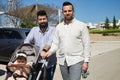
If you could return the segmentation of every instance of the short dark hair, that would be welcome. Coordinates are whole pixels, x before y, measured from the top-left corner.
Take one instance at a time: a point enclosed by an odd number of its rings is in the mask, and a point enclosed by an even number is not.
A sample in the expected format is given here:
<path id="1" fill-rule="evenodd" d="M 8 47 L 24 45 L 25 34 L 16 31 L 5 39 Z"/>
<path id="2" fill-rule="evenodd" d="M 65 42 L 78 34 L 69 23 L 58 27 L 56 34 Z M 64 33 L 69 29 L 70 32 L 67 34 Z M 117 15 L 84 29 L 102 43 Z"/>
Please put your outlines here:
<path id="1" fill-rule="evenodd" d="M 73 9 L 74 12 L 74 8 L 73 4 L 67 1 L 65 1 L 62 6 L 62 10 L 64 6 L 66 6 L 71 5 Z"/>
<path id="2" fill-rule="evenodd" d="M 46 16 L 47 18 L 47 14 L 45 10 L 41 10 L 37 12 L 37 17 L 40 16 Z"/>

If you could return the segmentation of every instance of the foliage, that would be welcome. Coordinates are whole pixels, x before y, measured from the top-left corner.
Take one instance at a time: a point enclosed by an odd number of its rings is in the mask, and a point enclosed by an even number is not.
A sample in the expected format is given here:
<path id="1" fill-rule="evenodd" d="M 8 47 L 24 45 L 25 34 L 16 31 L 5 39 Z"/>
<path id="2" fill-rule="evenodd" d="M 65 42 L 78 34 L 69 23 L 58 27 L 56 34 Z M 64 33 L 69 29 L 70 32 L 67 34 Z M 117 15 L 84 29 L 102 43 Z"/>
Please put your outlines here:
<path id="1" fill-rule="evenodd" d="M 113 29 L 116 29 L 117 27 L 116 23 L 116 19 L 114 15 L 113 20 Z"/>
<path id="2" fill-rule="evenodd" d="M 36 21 L 37 21 L 36 18 L 36 5 L 26 6 L 28 7 L 23 7 L 23 0 L 16 0 L 16 4 L 13 10 L 7 10 L 6 15 L 7 13 L 7 17 L 10 21 L 6 20 L 9 22 L 11 21 L 12 22 L 15 27 L 32 27 L 36 25 L 37 24 Z M 48 17 L 50 23 L 55 24 L 58 22 L 57 14 L 57 10 L 54 8 L 50 6 L 54 6 L 52 5 L 41 5 L 37 7 L 39 8 L 37 9 L 41 10 L 41 8 L 45 9 L 47 13 Z M 0 4 L 0 10 L 2 6 Z M 5 6 L 8 4 L 3 5 Z M 31 8 L 32 6 L 32 10 Z M 51 10 L 52 9 L 54 10 Z"/>
<path id="3" fill-rule="evenodd" d="M 109 29 L 105 30 L 90 30 L 89 32 L 94 34 L 98 34 L 109 33 L 120 33 L 120 29 Z"/>
<path id="4" fill-rule="evenodd" d="M 106 17 L 105 24 L 104 28 L 107 29 L 111 28 L 110 27 L 109 25 L 109 21 L 108 17 Z"/>
<path id="5" fill-rule="evenodd" d="M 62 18 L 60 22 L 63 22 L 64 20 L 64 18 Z"/>
<path id="6" fill-rule="evenodd" d="M 22 22 L 19 27 L 24 28 L 31 28 L 35 26 L 37 26 L 37 24 L 32 23 L 34 24 L 32 24 L 24 22 Z"/>
<path id="7" fill-rule="evenodd" d="M 7 12 L 5 14 L 7 15 L 7 19 L 6 22 L 7 20 L 6 25 L 8 22 L 8 24 L 12 23 L 16 28 L 19 24 L 18 24 L 20 21 L 19 14 L 23 12 L 18 12 L 18 11 L 22 6 L 23 8 L 23 4 L 22 0 L 17 0 L 13 1 L 15 3 L 11 4 L 11 2 L 7 9 Z M 6 6 L 5 4 L 4 6 Z M 13 4 L 14 4 L 14 5 L 13 6 Z M 12 15 L 13 14 L 15 15 Z"/>

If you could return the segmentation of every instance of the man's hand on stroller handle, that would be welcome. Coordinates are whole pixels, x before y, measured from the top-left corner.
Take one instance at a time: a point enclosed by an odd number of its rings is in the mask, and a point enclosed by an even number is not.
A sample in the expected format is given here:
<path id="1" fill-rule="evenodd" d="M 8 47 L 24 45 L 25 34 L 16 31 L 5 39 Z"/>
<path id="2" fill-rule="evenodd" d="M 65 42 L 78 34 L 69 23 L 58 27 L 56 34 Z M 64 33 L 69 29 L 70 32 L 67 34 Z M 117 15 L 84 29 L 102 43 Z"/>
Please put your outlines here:
<path id="1" fill-rule="evenodd" d="M 44 52 L 43 50 L 40 54 L 40 55 L 42 58 L 43 59 L 47 57 L 49 57 L 53 54 L 52 53 L 48 51 L 49 52 Z"/>
<path id="2" fill-rule="evenodd" d="M 42 59 L 46 58 L 47 55 L 46 52 L 42 51 L 41 50 L 40 57 L 42 57 Z"/>
<path id="3" fill-rule="evenodd" d="M 47 54 L 47 57 L 49 57 L 53 54 L 49 51 L 45 54 Z"/>

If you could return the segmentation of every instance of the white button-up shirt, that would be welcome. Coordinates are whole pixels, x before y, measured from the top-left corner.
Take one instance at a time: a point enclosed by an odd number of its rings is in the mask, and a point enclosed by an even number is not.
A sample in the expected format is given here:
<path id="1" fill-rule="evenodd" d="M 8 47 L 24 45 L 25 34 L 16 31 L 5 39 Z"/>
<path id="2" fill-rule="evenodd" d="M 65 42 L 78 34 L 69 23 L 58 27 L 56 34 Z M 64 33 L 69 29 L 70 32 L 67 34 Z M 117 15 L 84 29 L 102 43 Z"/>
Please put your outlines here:
<path id="1" fill-rule="evenodd" d="M 90 40 L 88 31 L 87 27 L 84 23 L 79 21 L 75 19 L 73 19 L 71 23 L 67 24 L 66 24 L 63 22 L 59 24 L 56 28 L 55 36 L 54 36 L 52 45 L 50 51 L 50 52 L 55 53 L 56 51 L 58 52 L 57 56 L 58 58 L 58 62 L 60 65 L 64 65 L 64 61 L 66 60 L 66 61 L 68 65 L 68 66 L 73 65 L 81 61 L 88 62 L 89 62 L 90 58 Z"/>

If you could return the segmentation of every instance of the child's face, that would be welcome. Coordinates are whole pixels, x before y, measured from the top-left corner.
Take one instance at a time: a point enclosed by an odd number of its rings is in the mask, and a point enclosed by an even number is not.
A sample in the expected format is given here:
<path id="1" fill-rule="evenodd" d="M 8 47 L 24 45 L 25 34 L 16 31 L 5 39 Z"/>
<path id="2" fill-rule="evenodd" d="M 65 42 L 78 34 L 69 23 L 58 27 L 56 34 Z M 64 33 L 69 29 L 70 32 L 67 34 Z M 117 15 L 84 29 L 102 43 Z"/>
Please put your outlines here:
<path id="1" fill-rule="evenodd" d="M 26 64 L 26 61 L 24 60 L 17 60 L 17 63 L 20 64 Z"/>

